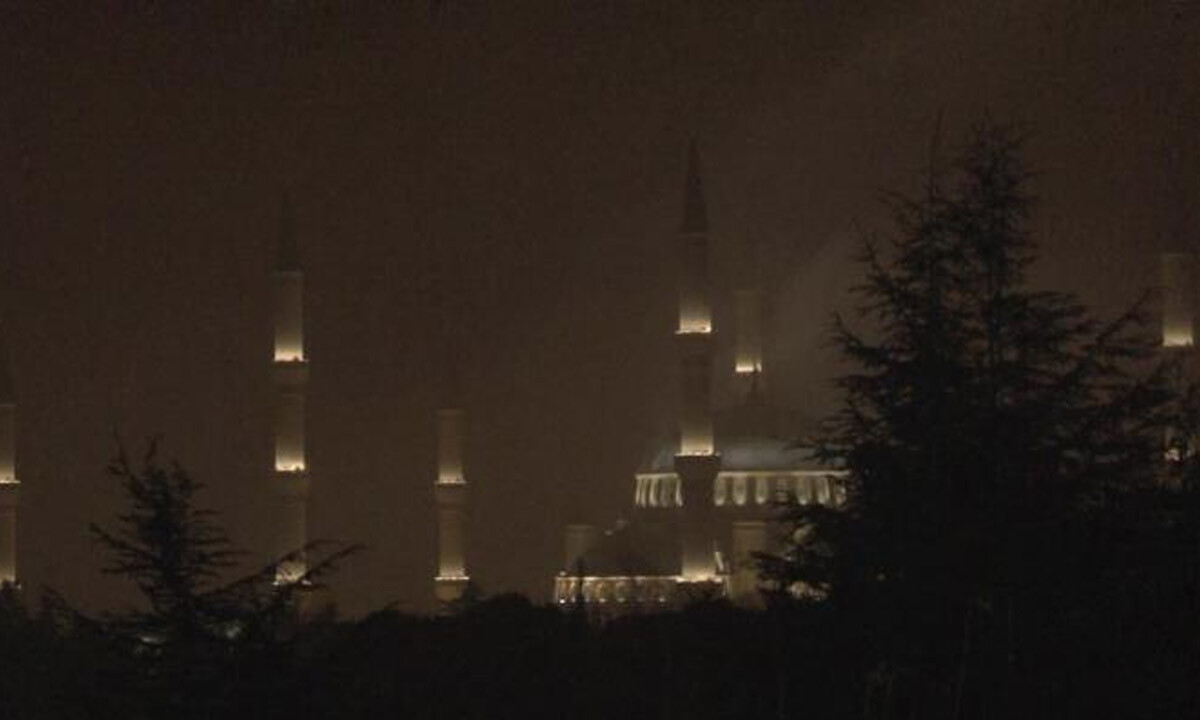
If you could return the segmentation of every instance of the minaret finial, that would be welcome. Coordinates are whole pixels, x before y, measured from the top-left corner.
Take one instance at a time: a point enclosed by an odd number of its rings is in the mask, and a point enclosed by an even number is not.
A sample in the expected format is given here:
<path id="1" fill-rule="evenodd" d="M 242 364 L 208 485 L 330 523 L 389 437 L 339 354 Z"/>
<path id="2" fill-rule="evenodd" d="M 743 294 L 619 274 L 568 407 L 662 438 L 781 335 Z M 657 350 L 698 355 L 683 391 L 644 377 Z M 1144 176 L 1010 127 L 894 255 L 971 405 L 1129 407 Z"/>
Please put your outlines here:
<path id="1" fill-rule="evenodd" d="M 693 138 L 689 143 L 687 176 L 685 184 L 684 213 L 680 231 L 684 233 L 705 233 L 708 229 L 707 215 L 702 186 L 698 147 L 696 142 Z"/>
<path id="2" fill-rule="evenodd" d="M 282 194 L 279 233 L 279 253 L 277 263 L 277 270 L 284 271 L 296 271 L 300 270 L 299 254 L 294 221 L 294 215 L 289 191 L 285 189 Z"/>

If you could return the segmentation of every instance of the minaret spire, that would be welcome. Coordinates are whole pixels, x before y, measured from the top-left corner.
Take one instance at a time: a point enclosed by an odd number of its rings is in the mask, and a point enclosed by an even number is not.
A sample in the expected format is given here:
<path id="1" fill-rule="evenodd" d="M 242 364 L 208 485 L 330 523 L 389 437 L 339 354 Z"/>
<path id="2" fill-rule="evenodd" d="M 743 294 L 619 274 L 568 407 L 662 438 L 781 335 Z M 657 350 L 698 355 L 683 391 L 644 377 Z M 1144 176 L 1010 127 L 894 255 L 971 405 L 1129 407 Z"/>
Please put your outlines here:
<path id="1" fill-rule="evenodd" d="M 303 275 L 298 260 L 297 244 L 289 200 L 286 195 L 282 204 L 278 264 L 273 274 L 275 318 L 273 376 L 275 391 L 274 448 L 273 476 L 281 504 L 277 519 L 275 558 L 289 557 L 276 570 L 276 583 L 292 583 L 303 577 L 307 570 L 304 549 L 307 543 L 307 497 L 310 483 L 306 453 L 306 403 L 308 368 L 303 329 Z"/>
<path id="2" fill-rule="evenodd" d="M 20 483 L 17 477 L 15 461 L 16 402 L 10 367 L 10 360 L 5 341 L 3 328 L 0 328 L 0 587 L 7 585 L 18 586 L 17 543 L 16 534 Z"/>
<path id="3" fill-rule="evenodd" d="M 693 140 L 688 147 L 688 165 L 685 183 L 683 216 L 679 233 L 679 322 L 676 334 L 680 365 L 679 445 L 674 464 L 682 492 L 683 505 L 681 523 L 683 552 L 682 567 L 684 579 L 693 582 L 711 582 L 717 580 L 712 523 L 714 482 L 720 467 L 720 456 L 715 453 L 711 400 L 713 345 L 707 216 L 701 185 L 699 155 L 696 144 Z"/>

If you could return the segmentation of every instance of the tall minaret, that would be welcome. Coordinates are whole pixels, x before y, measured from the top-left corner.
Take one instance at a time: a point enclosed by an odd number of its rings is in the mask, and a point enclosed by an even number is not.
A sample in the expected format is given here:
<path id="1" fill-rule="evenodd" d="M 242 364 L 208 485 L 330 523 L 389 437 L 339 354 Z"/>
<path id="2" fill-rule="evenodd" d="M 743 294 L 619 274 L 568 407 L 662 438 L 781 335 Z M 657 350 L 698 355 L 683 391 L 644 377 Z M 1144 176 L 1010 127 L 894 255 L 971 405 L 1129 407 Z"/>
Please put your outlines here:
<path id="1" fill-rule="evenodd" d="M 684 196 L 684 214 L 679 233 L 679 320 L 676 338 L 679 351 L 681 388 L 679 414 L 680 443 L 674 464 L 681 483 L 683 503 L 681 523 L 683 552 L 682 570 L 685 580 L 696 581 L 716 579 L 715 547 L 712 523 L 714 482 L 720 467 L 720 457 L 715 452 L 711 402 L 713 343 L 707 216 L 701 183 L 698 151 L 694 142 L 689 146 L 688 165 Z"/>
<path id="2" fill-rule="evenodd" d="M 760 261 L 759 244 L 748 240 L 746 250 L 737 269 L 737 280 L 733 291 L 734 361 L 735 389 L 739 398 L 744 398 L 752 392 L 761 392 L 763 388 L 764 355 L 763 346 L 763 295 L 761 287 L 762 270 Z"/>
<path id="3" fill-rule="evenodd" d="M 1167 348 L 1189 348 L 1194 345 L 1193 302 L 1191 288 L 1193 281 L 1192 257 L 1190 253 L 1182 252 L 1164 252 L 1161 257 L 1162 287 L 1162 347 Z"/>
<path id="4" fill-rule="evenodd" d="M 466 517 L 468 490 L 464 468 L 464 444 L 466 433 L 466 414 L 460 407 L 445 407 L 436 412 L 437 444 L 437 475 L 435 483 L 435 497 L 437 506 L 438 540 L 438 566 L 435 581 L 435 596 L 441 603 L 451 603 L 461 598 L 469 581 L 466 563 Z"/>
<path id="5" fill-rule="evenodd" d="M 0 335 L 0 587 L 7 585 L 17 586 L 18 579 L 16 527 L 20 485 L 15 470 L 16 401 L 9 366 L 9 358 Z"/>
<path id="6" fill-rule="evenodd" d="M 1182 394 L 1188 379 L 1196 377 L 1192 284 L 1194 280 L 1191 253 L 1177 251 L 1161 253 L 1162 302 L 1161 311 L 1161 340 L 1164 353 L 1185 353 L 1174 366 L 1175 374 L 1172 379 L 1175 390 Z M 1168 427 L 1163 438 L 1165 457 L 1169 464 L 1180 461 L 1195 452 L 1197 438 L 1180 437 L 1177 429 Z M 1173 479 L 1167 475 L 1168 482 Z"/>
<path id="7" fill-rule="evenodd" d="M 308 473 L 305 436 L 305 413 L 308 367 L 303 335 L 303 278 L 290 208 L 285 200 L 281 222 L 279 254 L 274 275 L 274 348 L 273 377 L 275 394 L 274 431 L 274 480 L 280 500 L 274 557 L 279 558 L 296 552 L 300 555 L 287 562 L 281 563 L 276 572 L 276 583 L 291 583 L 303 577 L 307 569 L 303 551 L 307 541 L 307 498 L 310 481 Z"/>

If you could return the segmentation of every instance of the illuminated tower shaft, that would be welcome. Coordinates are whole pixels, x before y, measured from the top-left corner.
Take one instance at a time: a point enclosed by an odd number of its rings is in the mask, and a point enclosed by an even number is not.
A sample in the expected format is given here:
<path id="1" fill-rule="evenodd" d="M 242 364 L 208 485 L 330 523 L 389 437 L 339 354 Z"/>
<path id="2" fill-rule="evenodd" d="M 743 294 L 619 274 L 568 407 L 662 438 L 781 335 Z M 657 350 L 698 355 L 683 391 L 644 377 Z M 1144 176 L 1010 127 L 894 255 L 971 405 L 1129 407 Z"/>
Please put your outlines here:
<path id="1" fill-rule="evenodd" d="M 681 523 L 683 554 L 682 570 L 686 580 L 714 579 L 716 569 L 712 525 L 714 481 L 720 466 L 720 457 L 715 454 L 711 402 L 713 338 L 710 292 L 707 216 L 700 179 L 698 154 L 694 143 L 690 146 L 684 200 L 684 215 L 679 234 L 679 323 L 676 336 L 679 353 L 681 386 L 679 416 L 680 445 L 675 460 L 675 468 L 682 486 L 683 508 Z"/>
<path id="2" fill-rule="evenodd" d="M 748 287 L 734 291 L 735 353 L 735 374 L 739 393 L 743 395 L 751 391 L 763 391 L 762 307 L 760 290 L 756 287 Z"/>
<path id="3" fill-rule="evenodd" d="M 435 597 L 446 604 L 460 599 L 469 581 L 466 560 L 466 536 L 468 489 L 464 469 L 465 412 L 459 408 L 438 409 L 436 420 L 437 426 L 437 478 L 435 484 L 435 498 L 437 506 L 438 536 L 438 570 L 435 580 Z"/>
<path id="4" fill-rule="evenodd" d="M 274 388 L 274 482 L 280 499 L 279 514 L 276 520 L 276 543 L 274 554 L 276 558 L 295 555 L 277 568 L 276 581 L 282 583 L 295 582 L 306 573 L 306 565 L 303 550 L 307 542 L 307 500 L 310 481 L 307 466 L 305 435 L 305 423 L 308 365 L 304 350 L 303 325 L 303 275 L 300 269 L 294 237 L 285 214 L 278 264 L 273 277 L 275 315 L 273 376 Z"/>
<path id="5" fill-rule="evenodd" d="M 16 586 L 18 582 L 16 527 L 20 485 L 15 472 L 15 451 L 16 405 L 5 357 L 0 357 L 5 366 L 0 368 L 0 587 L 9 584 Z"/>
<path id="6" fill-rule="evenodd" d="M 1162 281 L 1162 346 L 1167 347 L 1192 347 L 1194 343 L 1193 302 L 1191 289 L 1193 279 L 1192 256 L 1188 253 L 1163 253 L 1161 259 Z"/>
<path id="7" fill-rule="evenodd" d="M 689 149 L 688 171 L 686 180 L 684 217 L 679 231 L 679 320 L 676 335 L 680 358 L 681 388 L 679 418 L 680 440 L 679 453 L 685 455 L 711 454 L 714 448 L 711 409 L 711 374 L 713 349 L 708 250 L 708 231 L 705 205 L 700 180 L 698 155 L 694 142 Z"/>
<path id="8" fill-rule="evenodd" d="M 1194 278 L 1191 253 L 1183 252 L 1166 252 L 1161 255 L 1162 286 L 1161 327 L 1163 352 L 1173 355 L 1181 354 L 1180 362 L 1174 366 L 1173 386 L 1176 391 L 1182 395 L 1189 383 L 1197 377 L 1197 367 L 1194 342 L 1194 324 L 1192 286 Z M 1163 441 L 1167 462 L 1177 462 L 1192 456 L 1195 452 L 1199 438 L 1180 435 L 1178 428 L 1169 426 L 1165 430 Z"/>

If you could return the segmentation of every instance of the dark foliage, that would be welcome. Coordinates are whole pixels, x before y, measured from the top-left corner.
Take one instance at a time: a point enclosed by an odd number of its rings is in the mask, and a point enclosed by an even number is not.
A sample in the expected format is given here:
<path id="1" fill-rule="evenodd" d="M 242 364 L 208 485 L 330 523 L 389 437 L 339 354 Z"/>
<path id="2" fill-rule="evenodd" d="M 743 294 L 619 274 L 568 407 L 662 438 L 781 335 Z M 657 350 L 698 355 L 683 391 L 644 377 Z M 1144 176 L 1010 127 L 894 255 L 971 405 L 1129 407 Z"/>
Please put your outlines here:
<path id="1" fill-rule="evenodd" d="M 109 467 L 109 474 L 120 481 L 129 499 L 129 509 L 119 516 L 114 531 L 93 524 L 91 532 L 112 557 L 104 571 L 135 582 L 142 599 L 140 606 L 94 618 L 74 610 L 64 599 L 51 593 L 46 617 L 54 637 L 103 656 L 103 661 L 82 676 L 89 681 L 76 696 L 86 708 L 129 717 L 228 717 L 242 708 L 274 708 L 278 695 L 292 687 L 296 652 L 328 623 L 304 621 L 305 605 L 321 587 L 319 580 L 357 547 L 339 548 L 315 563 L 297 583 L 275 583 L 277 566 L 301 554 L 311 556 L 320 544 L 310 545 L 233 581 L 228 577 L 242 556 L 216 522 L 214 512 L 196 507 L 196 495 L 203 487 L 176 463 L 165 466 L 157 461 L 157 443 L 150 442 L 139 467 L 121 449 Z"/>
<path id="2" fill-rule="evenodd" d="M 864 256 L 868 281 L 858 289 L 867 335 L 836 319 L 835 340 L 855 370 L 839 380 L 845 405 L 826 427 L 818 455 L 845 468 L 844 501 L 838 508 L 790 507 L 785 516 L 793 540 L 784 556 L 764 558 L 764 571 L 773 581 L 828 609 L 853 663 L 836 689 L 866 717 L 1016 717 L 1043 713 L 1069 716 L 1099 710 L 1085 686 L 1102 679 L 1120 682 L 1116 669 L 1130 645 L 1112 634 L 1139 613 L 1125 604 L 1149 601 L 1147 561 L 1171 550 L 1163 531 L 1191 523 L 1187 497 L 1163 487 L 1163 440 L 1180 404 L 1172 391 L 1170 365 L 1157 362 L 1155 343 L 1142 329 L 1142 305 L 1108 323 L 1096 320 L 1069 295 L 1027 288 L 1024 275 L 1035 255 L 1025 225 L 1031 204 L 1016 142 L 1005 132 L 991 128 L 978 131 L 948 179 L 931 174 L 923 198 L 894 200 L 896 232 L 884 249 L 868 241 Z M 1175 594 L 1175 568 L 1160 568 Z M 1172 524 L 1163 514 L 1169 506 L 1182 516 Z"/>
<path id="3" fill-rule="evenodd" d="M 764 572 L 778 590 L 764 611 L 746 611 L 706 598 L 682 610 L 589 623 L 586 614 L 536 606 L 518 596 L 483 597 L 477 588 L 439 617 L 414 617 L 387 610 L 350 622 L 300 613 L 306 594 L 345 551 L 335 553 L 296 585 L 275 586 L 275 564 L 232 582 L 226 579 L 239 557 L 212 515 L 194 505 L 200 486 L 177 466 L 161 467 L 151 450 L 138 468 L 119 455 L 112 469 L 131 499 L 115 530 L 94 529 L 113 555 L 109 571 L 135 582 L 145 598 L 138 609 L 99 618 L 85 617 L 51 594 L 38 613 L 27 612 L 17 592 L 0 591 L 0 718 L 507 718 L 1137 718 L 1196 717 L 1200 702 L 1200 413 L 1200 393 L 1187 386 L 1187 362 L 1159 363 L 1141 328 L 1141 306 L 1110 322 L 1099 322 L 1069 296 L 1026 288 L 1024 274 L 1035 256 L 1024 226 L 1031 202 L 1015 141 L 991 129 L 976 136 L 949 177 L 933 176 L 919 200 L 896 199 L 896 236 L 867 246 L 861 334 L 839 319 L 835 336 L 856 370 L 841 380 L 846 405 L 826 429 L 820 455 L 845 470 L 840 507 L 790 507 L 784 516 L 788 552 L 764 559 Z"/>

